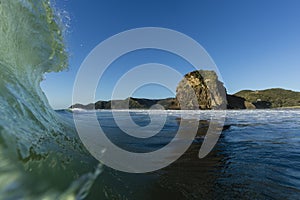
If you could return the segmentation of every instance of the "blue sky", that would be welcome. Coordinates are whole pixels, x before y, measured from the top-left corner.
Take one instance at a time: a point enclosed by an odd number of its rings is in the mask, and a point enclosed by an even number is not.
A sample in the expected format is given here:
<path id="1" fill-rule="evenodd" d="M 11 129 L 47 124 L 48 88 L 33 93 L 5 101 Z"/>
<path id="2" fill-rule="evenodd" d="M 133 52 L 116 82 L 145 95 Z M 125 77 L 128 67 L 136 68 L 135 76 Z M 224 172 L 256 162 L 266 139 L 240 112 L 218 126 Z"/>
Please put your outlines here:
<path id="1" fill-rule="evenodd" d="M 228 92 L 233 93 L 243 89 L 262 89 L 274 87 L 280 87 L 300 91 L 300 11 L 300 1 L 296 0 L 242 0 L 209 0 L 205 1 L 147 0 L 100 0 L 57 0 L 56 7 L 61 11 L 67 12 L 70 19 L 66 34 L 66 43 L 70 57 L 69 68 L 63 72 L 46 74 L 46 78 L 41 85 L 51 104 L 55 109 L 68 107 L 72 102 L 72 90 L 77 71 L 85 58 L 94 47 L 106 39 L 120 32 L 130 29 L 142 27 L 162 27 L 172 29 L 186 34 L 202 45 L 210 55 L 218 67 Z M 111 70 L 99 85 L 96 95 L 96 100 L 101 99 L 107 100 L 116 77 L 110 74 L 119 74 L 139 64 L 151 62 L 161 63 L 181 68 L 188 71 L 189 67 L 187 63 L 175 56 L 167 53 L 153 50 L 148 50 L 127 55 L 117 60 Z M 135 93 L 136 97 L 159 98 L 171 96 L 173 92 L 154 85 L 144 87 Z"/>

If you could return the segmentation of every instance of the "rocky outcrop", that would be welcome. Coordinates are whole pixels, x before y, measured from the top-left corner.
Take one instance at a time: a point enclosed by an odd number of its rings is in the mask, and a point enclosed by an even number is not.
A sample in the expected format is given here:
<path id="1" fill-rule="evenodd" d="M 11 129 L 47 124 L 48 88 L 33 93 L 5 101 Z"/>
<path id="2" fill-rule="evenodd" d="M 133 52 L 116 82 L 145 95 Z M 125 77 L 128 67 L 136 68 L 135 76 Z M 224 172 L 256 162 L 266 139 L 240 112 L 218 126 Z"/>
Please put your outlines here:
<path id="1" fill-rule="evenodd" d="M 176 91 L 176 98 L 157 99 L 157 100 L 138 98 L 128 98 L 124 100 L 101 101 L 95 102 L 95 109 L 137 109 L 148 109 L 157 104 L 161 105 L 165 109 L 170 109 L 174 110 L 183 109 L 226 109 L 227 103 L 226 94 L 226 90 L 222 82 L 218 81 L 218 77 L 214 71 L 200 70 L 191 72 L 185 75 L 178 85 Z M 93 109 L 93 106 L 85 106 L 79 104 L 71 106 L 71 108 L 80 108 Z"/>
<path id="2" fill-rule="evenodd" d="M 187 73 L 179 83 L 176 90 L 176 98 L 156 99 L 132 98 L 128 98 L 124 100 L 100 101 L 86 105 L 78 104 L 73 105 L 69 108 L 94 109 L 148 109 L 157 104 L 161 105 L 165 109 L 173 110 L 184 109 L 258 109 L 262 109 L 286 107 L 300 107 L 300 92 L 294 92 L 294 91 L 277 88 L 258 91 L 244 90 L 232 95 L 226 94 L 226 90 L 222 82 L 219 81 L 217 75 L 214 71 L 202 70 Z"/>
<path id="3" fill-rule="evenodd" d="M 255 105 L 250 102 L 246 101 L 247 100 L 243 98 L 238 96 L 232 95 L 227 94 L 227 103 L 228 101 L 227 108 L 230 109 L 255 109 L 256 107 Z"/>
<path id="4" fill-rule="evenodd" d="M 194 71 L 189 73 L 185 75 L 183 80 L 178 84 L 176 91 L 176 98 L 179 104 L 185 104 L 180 106 L 181 108 L 184 107 L 184 109 L 226 109 L 227 102 L 226 95 L 226 90 L 222 82 L 218 81 L 218 77 L 214 71 L 202 70 Z"/>

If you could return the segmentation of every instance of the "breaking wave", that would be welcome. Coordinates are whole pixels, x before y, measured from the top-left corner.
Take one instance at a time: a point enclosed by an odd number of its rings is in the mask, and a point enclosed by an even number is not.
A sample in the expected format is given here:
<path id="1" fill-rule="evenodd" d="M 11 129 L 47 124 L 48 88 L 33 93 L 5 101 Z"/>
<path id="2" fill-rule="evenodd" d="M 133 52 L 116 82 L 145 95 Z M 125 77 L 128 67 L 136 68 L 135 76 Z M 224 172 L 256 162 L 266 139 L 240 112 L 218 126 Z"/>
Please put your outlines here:
<path id="1" fill-rule="evenodd" d="M 52 110 L 45 96 L 40 87 L 40 83 L 43 79 L 44 74 L 48 72 L 57 72 L 66 68 L 68 59 L 63 40 L 63 35 L 59 19 L 53 10 L 49 0 L 0 0 L 0 103 L 0 199 L 21 199 L 62 198 L 73 198 L 80 199 L 85 197 L 95 178 L 99 175 L 101 168 L 95 160 L 86 152 L 77 136 L 72 122 L 62 118 L 56 112 Z"/>

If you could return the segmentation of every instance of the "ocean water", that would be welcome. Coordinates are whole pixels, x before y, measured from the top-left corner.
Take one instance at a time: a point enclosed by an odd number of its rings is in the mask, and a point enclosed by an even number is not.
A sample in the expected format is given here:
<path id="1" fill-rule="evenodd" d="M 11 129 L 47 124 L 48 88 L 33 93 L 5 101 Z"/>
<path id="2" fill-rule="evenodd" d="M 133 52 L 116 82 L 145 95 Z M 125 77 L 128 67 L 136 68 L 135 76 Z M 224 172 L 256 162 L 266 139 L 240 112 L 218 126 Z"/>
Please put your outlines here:
<path id="1" fill-rule="evenodd" d="M 11 199 L 24 196 L 30 199 L 38 199 L 43 196 L 52 199 L 163 199 L 169 198 L 176 199 L 298 199 L 300 195 L 300 110 L 241 110 L 239 111 L 227 111 L 225 124 L 227 128 L 222 133 L 214 149 L 203 159 L 198 159 L 198 153 L 204 138 L 206 129 L 201 127 L 190 148 L 176 161 L 167 167 L 150 173 L 136 174 L 121 172 L 99 164 L 90 154 L 82 150 L 83 154 L 70 149 L 68 138 L 59 142 L 61 146 L 56 148 L 54 152 L 49 148 L 48 155 L 55 154 L 53 159 L 49 160 L 48 156 L 42 157 L 36 155 L 26 160 L 21 159 L 12 164 L 9 157 L 3 157 L 6 165 L 1 162 L 1 167 L 7 170 L 1 170 L 1 195 L 10 195 Z M 119 146 L 129 151 L 140 152 L 151 152 L 163 147 L 171 141 L 179 127 L 178 120 L 182 113 L 188 119 L 197 119 L 203 123 L 217 117 L 220 111 L 157 111 L 150 113 L 159 119 L 163 114 L 167 114 L 166 124 L 157 135 L 148 139 L 135 139 L 125 134 L 116 124 L 116 117 L 125 121 L 129 120 L 124 115 L 124 111 L 117 111 L 113 117 L 111 110 L 101 110 L 96 112 L 99 123 L 109 139 Z M 72 123 L 73 115 L 83 116 L 87 119 L 93 116 L 94 111 L 73 111 L 61 110 L 56 112 L 57 116 L 63 121 L 73 127 Z M 131 117 L 138 125 L 145 126 L 151 122 L 147 111 L 130 110 Z M 50 146 L 55 143 L 52 137 L 45 144 Z M 84 149 L 80 141 L 72 141 L 77 145 Z M 61 156 L 61 150 L 66 154 L 61 158 L 54 157 Z M 15 167 L 21 164 L 25 169 Z M 74 138 L 77 138 L 75 130 L 68 129 L 74 131 Z M 5 180 L 12 180 L 9 185 Z M 63 161 L 67 156 L 69 160 Z M 49 147 L 44 147 L 45 151 Z"/>
<path id="2" fill-rule="evenodd" d="M 169 198 L 176 199 L 297 199 L 300 195 L 300 159 L 299 154 L 300 138 L 300 110 L 228 111 L 226 121 L 230 128 L 223 131 L 217 144 L 211 153 L 203 159 L 198 158 L 199 149 L 203 140 L 205 130 L 200 130 L 192 145 L 181 158 L 167 167 L 154 172 L 142 174 L 131 174 L 117 171 L 104 166 L 91 156 L 82 144 L 74 127 L 73 114 L 87 117 L 92 114 L 86 111 L 73 112 L 52 110 L 40 86 L 44 74 L 50 72 L 58 72 L 66 68 L 68 57 L 63 39 L 63 24 L 48 0 L 0 0 L 0 7 L 0 162 L 0 199 L 165 199 Z M 128 137 L 117 127 L 110 111 L 97 111 L 98 121 L 104 128 L 107 135 L 114 143 L 125 149 L 137 152 L 148 152 L 162 147 L 170 141 L 178 128 L 179 111 L 167 111 L 168 117 L 164 128 L 156 137 L 142 141 Z M 216 115 L 216 111 L 185 111 L 187 118 L 205 121 Z M 143 126 L 149 124 L 149 117 L 146 111 L 132 111 L 131 116 L 137 124 Z M 121 110 L 118 115 L 125 122 L 130 119 L 123 117 Z M 157 111 L 156 117 L 160 117 L 162 111 Z"/>
<path id="3" fill-rule="evenodd" d="M 203 140 L 203 133 L 200 129 L 192 145 L 182 157 L 167 167 L 154 172 L 142 174 L 131 174 L 117 171 L 104 166 L 102 172 L 94 183 L 88 196 L 91 200 L 97 198 L 106 199 L 224 199 L 299 199 L 300 193 L 300 110 L 246 110 L 242 111 L 227 111 L 225 125 L 231 126 L 223 131 L 217 144 L 207 157 L 199 160 L 198 153 Z M 161 116 L 162 112 L 166 112 L 168 116 L 164 128 L 157 136 L 147 140 L 132 139 L 119 129 L 116 125 L 111 111 L 103 110 L 97 112 L 98 120 L 108 137 L 116 144 L 127 150 L 138 152 L 146 152 L 153 151 L 164 146 L 172 139 L 178 128 L 178 118 L 183 113 L 190 119 L 208 120 L 217 116 L 219 111 L 156 111 L 156 116 Z M 149 116 L 147 111 L 131 111 L 131 117 L 138 125 L 145 125 L 149 123 Z M 62 110 L 60 114 L 67 118 L 72 118 L 72 114 Z M 76 111 L 77 115 L 92 115 L 90 111 Z M 123 111 L 119 111 L 116 116 L 124 120 L 129 120 L 124 117 Z"/>

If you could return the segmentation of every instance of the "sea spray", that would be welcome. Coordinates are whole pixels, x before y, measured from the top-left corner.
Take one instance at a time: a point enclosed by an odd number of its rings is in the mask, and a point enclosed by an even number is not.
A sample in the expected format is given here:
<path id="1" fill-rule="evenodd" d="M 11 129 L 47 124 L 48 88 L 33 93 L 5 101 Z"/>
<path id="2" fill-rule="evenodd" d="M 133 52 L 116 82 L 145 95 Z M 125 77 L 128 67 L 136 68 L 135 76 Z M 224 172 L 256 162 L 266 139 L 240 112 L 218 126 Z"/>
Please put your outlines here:
<path id="1" fill-rule="evenodd" d="M 53 111 L 40 87 L 40 83 L 43 79 L 44 73 L 61 71 L 67 67 L 68 56 L 66 52 L 59 20 L 51 8 L 50 1 L 44 0 L 0 0 L 0 128 L 0 155 L 1 159 L 0 172 L 0 199 L 15 198 L 27 199 L 46 197 L 57 198 L 67 192 L 69 198 L 71 193 L 76 198 L 76 191 L 79 192 L 77 180 L 84 186 L 83 182 L 90 183 L 99 173 L 99 167 L 94 159 L 86 152 L 76 134 L 72 122 L 64 120 Z M 92 170 L 97 170 L 93 174 Z"/>

